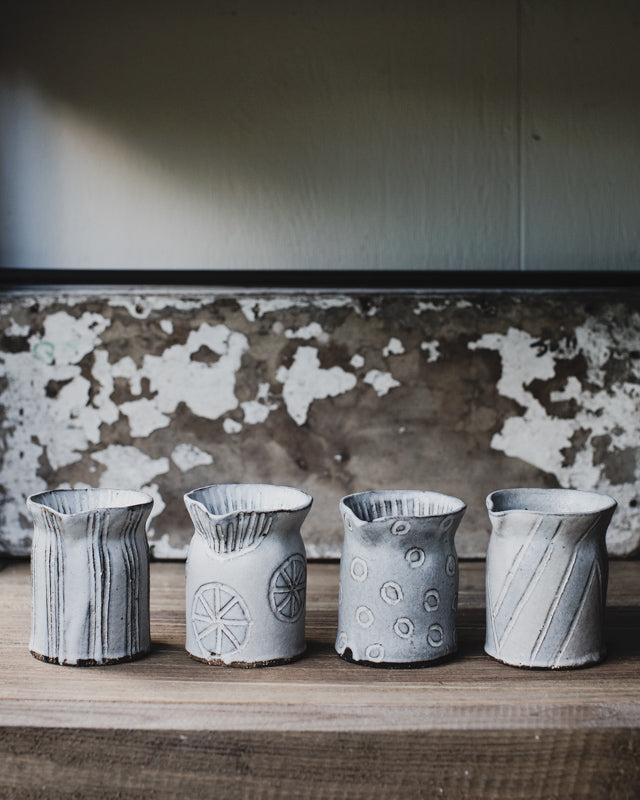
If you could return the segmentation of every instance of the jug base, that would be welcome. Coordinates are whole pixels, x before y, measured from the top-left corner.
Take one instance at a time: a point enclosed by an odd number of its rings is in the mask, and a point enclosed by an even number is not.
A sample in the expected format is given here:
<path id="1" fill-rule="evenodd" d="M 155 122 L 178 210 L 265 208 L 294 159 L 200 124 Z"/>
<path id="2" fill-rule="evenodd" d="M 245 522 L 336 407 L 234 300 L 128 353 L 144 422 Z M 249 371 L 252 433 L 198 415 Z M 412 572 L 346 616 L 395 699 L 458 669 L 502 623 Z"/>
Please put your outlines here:
<path id="1" fill-rule="evenodd" d="M 65 660 L 61 660 L 57 657 L 47 656 L 32 650 L 30 650 L 31 655 L 36 659 L 45 663 L 54 664 L 61 666 L 81 667 L 100 666 L 106 666 L 119 664 L 134 661 L 144 657 L 149 654 L 151 648 L 131 655 L 127 655 L 116 658 L 106 658 L 100 661 L 93 659 L 78 659 L 74 661 Z"/>
<path id="2" fill-rule="evenodd" d="M 350 649 L 346 648 L 344 652 L 338 654 L 342 659 L 352 664 L 373 668 L 408 669 L 414 669 L 435 666 L 445 663 L 455 657 L 456 651 L 451 651 L 437 658 L 424 660 L 403 662 L 381 661 L 376 662 L 365 659 L 357 660 L 352 657 Z"/>
<path id="3" fill-rule="evenodd" d="M 535 671 L 563 671 L 589 668 L 600 664 L 607 659 L 607 652 L 605 651 L 574 664 L 548 665 L 534 665 L 512 661 L 508 661 L 493 654 L 485 647 L 484 652 L 497 662 L 516 669 L 525 669 Z"/>
<path id="4" fill-rule="evenodd" d="M 217 658 L 208 659 L 189 653 L 189 656 L 194 660 L 209 666 L 219 666 L 236 668 L 241 669 L 249 669 L 283 665 L 295 662 L 301 659 L 306 652 L 306 648 L 299 653 L 293 656 L 281 658 L 248 662 L 241 661 L 225 662 L 224 660 Z"/>

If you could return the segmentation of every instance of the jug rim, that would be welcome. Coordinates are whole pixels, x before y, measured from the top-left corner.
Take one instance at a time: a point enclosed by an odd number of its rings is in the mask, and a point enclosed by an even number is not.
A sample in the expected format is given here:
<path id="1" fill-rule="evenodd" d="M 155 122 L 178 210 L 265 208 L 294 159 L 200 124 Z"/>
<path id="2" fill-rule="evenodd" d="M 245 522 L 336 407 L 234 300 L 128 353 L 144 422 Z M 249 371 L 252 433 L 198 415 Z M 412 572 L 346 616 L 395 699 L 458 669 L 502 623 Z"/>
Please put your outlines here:
<path id="1" fill-rule="evenodd" d="M 347 509 L 364 523 L 379 522 L 391 519 L 433 519 L 444 518 L 459 513 L 464 513 L 467 507 L 464 501 L 454 496 L 429 490 L 417 489 L 384 489 L 380 490 L 370 490 L 352 493 L 343 497 L 339 504 Z M 435 513 L 405 513 L 401 508 L 396 512 L 371 516 L 371 518 L 363 518 L 357 509 L 353 507 L 352 502 L 372 500 L 385 501 L 392 501 L 396 500 L 411 499 L 419 499 L 434 503 L 447 504 L 446 508 Z"/>
<path id="2" fill-rule="evenodd" d="M 548 488 L 521 487 L 517 488 L 495 490 L 486 497 L 487 510 L 491 516 L 500 516 L 515 512 L 541 514 L 548 516 L 579 516 L 606 512 L 617 508 L 617 501 L 609 495 L 593 491 L 561 488 Z"/>
<path id="3" fill-rule="evenodd" d="M 71 488 L 47 490 L 30 495 L 27 499 L 27 506 L 31 509 L 39 508 L 62 517 L 84 516 L 89 513 L 136 507 L 153 506 L 153 499 L 150 495 L 138 490 L 102 487 L 87 487 L 77 489 Z M 78 500 L 85 498 L 91 501 L 86 508 L 73 509 L 68 503 L 65 509 L 64 500 Z M 62 505 L 53 505 L 49 502 L 54 498 L 60 500 Z"/>
<path id="4" fill-rule="evenodd" d="M 203 486 L 189 491 L 183 495 L 185 504 L 192 503 L 202 508 L 210 517 L 221 518 L 240 513 L 266 513 L 271 514 L 287 512 L 292 513 L 309 509 L 313 501 L 313 497 L 303 490 L 286 485 L 263 483 L 223 483 Z M 203 502 L 202 498 L 197 496 L 209 491 L 212 495 L 215 490 L 222 492 L 237 491 L 239 496 L 236 500 L 247 500 L 253 491 L 254 495 L 261 490 L 275 495 L 280 502 L 252 504 L 248 502 L 240 504 L 240 502 L 233 508 L 218 512 Z M 294 504 L 288 504 L 282 501 L 284 493 L 298 498 L 298 502 Z"/>

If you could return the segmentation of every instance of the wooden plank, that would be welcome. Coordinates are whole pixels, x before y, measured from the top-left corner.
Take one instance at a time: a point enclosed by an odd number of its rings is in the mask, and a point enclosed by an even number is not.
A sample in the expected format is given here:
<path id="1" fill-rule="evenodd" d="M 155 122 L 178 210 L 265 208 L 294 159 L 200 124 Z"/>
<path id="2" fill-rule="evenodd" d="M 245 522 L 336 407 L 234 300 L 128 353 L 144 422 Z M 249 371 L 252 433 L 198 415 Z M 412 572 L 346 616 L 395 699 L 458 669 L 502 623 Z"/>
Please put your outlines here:
<path id="1" fill-rule="evenodd" d="M 307 615 L 308 654 L 301 662 L 275 668 L 249 671 L 203 665 L 190 659 L 184 651 L 184 564 L 153 563 L 151 598 L 153 654 L 138 662 L 101 668 L 67 668 L 41 663 L 28 654 L 29 606 L 29 565 L 14 561 L 0 573 L 0 618 L 4 627 L 0 643 L 0 797 L 37 797 L 49 794 L 133 797 L 143 792 L 159 797 L 201 795 L 214 790 L 226 797 L 266 796 L 365 797 L 373 795 L 470 798 L 602 797 L 605 785 L 611 798 L 633 797 L 640 786 L 640 562 L 612 562 L 608 614 L 609 659 L 589 669 L 553 673 L 509 668 L 484 655 L 484 564 L 461 562 L 459 617 L 460 653 L 449 663 L 416 670 L 373 669 L 344 662 L 333 651 L 337 622 L 338 567 L 335 563 L 310 564 Z"/>
<path id="2" fill-rule="evenodd" d="M 457 800 L 501 797 L 528 800 L 556 797 L 566 800 L 636 798 L 640 779 L 640 738 L 637 731 L 599 731 L 484 731 L 480 737 L 457 731 L 388 734 L 369 731 L 355 738 L 349 733 L 322 734 L 197 732 L 189 733 L 160 731 L 149 735 L 139 731 L 41 730 L 35 738 L 32 728 L 16 728 L 0 736 L 0 791 L 5 798 L 65 796 L 173 798 L 177 797 L 272 798 L 292 797 L 337 798 L 453 798 Z"/>

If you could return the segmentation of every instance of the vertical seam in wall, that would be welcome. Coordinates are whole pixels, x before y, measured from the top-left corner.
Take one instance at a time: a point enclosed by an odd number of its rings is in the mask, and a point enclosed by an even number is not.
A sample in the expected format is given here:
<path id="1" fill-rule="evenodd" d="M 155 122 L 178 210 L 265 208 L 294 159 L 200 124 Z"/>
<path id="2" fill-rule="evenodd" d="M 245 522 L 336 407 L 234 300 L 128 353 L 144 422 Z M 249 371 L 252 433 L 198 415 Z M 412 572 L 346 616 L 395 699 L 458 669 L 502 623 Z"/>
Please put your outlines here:
<path id="1" fill-rule="evenodd" d="M 525 168 L 523 127 L 523 36 L 522 32 L 523 10 L 523 0 L 516 0 L 516 90 L 517 94 L 516 103 L 516 127 L 518 206 L 518 249 L 519 271 L 525 271 L 525 247 L 526 243 L 525 230 L 525 177 L 524 172 Z"/>

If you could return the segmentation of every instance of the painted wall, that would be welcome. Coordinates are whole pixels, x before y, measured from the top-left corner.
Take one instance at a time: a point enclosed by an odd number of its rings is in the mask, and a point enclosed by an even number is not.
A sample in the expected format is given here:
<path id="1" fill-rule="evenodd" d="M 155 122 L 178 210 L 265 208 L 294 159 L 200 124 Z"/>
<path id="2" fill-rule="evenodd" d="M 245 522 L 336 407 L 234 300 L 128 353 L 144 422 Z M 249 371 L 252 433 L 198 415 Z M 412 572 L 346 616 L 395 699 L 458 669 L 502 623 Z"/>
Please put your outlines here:
<path id="1" fill-rule="evenodd" d="M 640 47 L 640 5 L 634 0 L 527 3 L 523 0 L 409 0 L 395 4 L 380 0 L 321 3 L 253 0 L 83 3 L 64 1 L 15 3 L 3 19 L 0 70 L 0 247 L 3 266 L 75 268 L 356 269 L 402 268 L 473 269 L 637 269 L 640 265 Z"/>
<path id="2" fill-rule="evenodd" d="M 28 554 L 32 526 L 24 503 L 27 494 L 53 488 L 93 486 L 143 489 L 155 498 L 149 541 L 157 558 L 183 557 L 193 529 L 182 500 L 183 493 L 210 483 L 263 482 L 297 486 L 315 498 L 303 531 L 309 557 L 338 557 L 343 538 L 338 503 L 343 494 L 369 489 L 412 488 L 439 491 L 462 498 L 469 506 L 455 540 L 461 556 L 484 557 L 490 529 L 484 498 L 494 489 L 521 486 L 591 489 L 613 495 L 619 504 L 607 537 L 610 553 L 628 555 L 640 550 L 640 303 L 639 293 L 383 293 L 250 294 L 164 291 L 149 292 L 7 294 L 0 303 L 0 553 Z"/>

